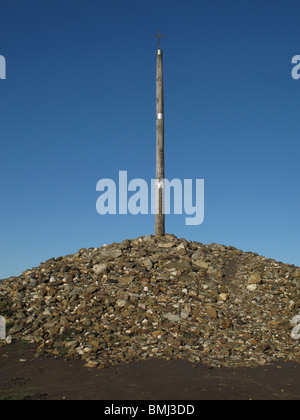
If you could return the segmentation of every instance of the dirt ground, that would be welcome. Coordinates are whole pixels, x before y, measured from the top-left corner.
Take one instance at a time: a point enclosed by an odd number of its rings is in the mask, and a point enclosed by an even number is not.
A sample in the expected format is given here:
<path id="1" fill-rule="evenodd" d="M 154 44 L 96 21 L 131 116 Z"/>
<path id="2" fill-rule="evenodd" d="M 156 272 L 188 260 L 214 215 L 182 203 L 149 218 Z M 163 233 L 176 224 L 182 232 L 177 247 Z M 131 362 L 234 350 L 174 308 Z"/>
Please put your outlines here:
<path id="1" fill-rule="evenodd" d="M 48 357 L 35 358 L 35 346 L 27 344 L 16 343 L 0 348 L 0 400 L 143 400 L 176 401 L 208 400 L 300 400 L 300 364 L 282 362 L 275 365 L 256 368 L 212 368 L 202 364 L 194 365 L 186 361 L 178 360 L 169 361 L 161 360 L 150 360 L 115 366 L 101 370 L 85 368 L 83 362 L 78 360 L 70 361 Z"/>

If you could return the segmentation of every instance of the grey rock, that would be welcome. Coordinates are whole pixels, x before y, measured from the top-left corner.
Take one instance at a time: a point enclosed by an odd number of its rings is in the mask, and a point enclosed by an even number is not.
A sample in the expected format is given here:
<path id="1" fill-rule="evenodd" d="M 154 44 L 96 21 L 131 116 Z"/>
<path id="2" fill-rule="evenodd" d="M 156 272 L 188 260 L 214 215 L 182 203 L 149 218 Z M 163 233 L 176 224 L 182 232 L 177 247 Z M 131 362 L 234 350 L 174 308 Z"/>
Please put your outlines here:
<path id="1" fill-rule="evenodd" d="M 163 314 L 163 317 L 167 319 L 172 322 L 176 322 L 181 321 L 181 317 L 178 315 L 170 313 L 165 313 L 167 314 Z"/>
<path id="2" fill-rule="evenodd" d="M 153 267 L 153 263 L 149 257 L 144 258 L 142 261 L 141 261 L 144 266 L 145 266 L 148 271 L 150 271 Z"/>
<path id="3" fill-rule="evenodd" d="M 119 249 L 103 249 L 102 251 L 101 249 L 100 256 L 104 259 L 109 260 L 116 259 L 122 256 L 122 251 Z"/>

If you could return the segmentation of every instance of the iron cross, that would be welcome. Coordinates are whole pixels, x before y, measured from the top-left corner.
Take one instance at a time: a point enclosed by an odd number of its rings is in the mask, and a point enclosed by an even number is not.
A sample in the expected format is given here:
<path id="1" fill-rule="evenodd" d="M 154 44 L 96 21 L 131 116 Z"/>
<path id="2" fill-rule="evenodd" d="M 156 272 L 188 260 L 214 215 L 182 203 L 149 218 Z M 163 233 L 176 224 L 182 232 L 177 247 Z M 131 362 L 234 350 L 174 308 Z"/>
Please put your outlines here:
<path id="1" fill-rule="evenodd" d="M 159 50 L 160 48 L 161 37 L 166 37 L 166 35 L 162 35 L 160 31 L 159 30 L 159 34 L 158 35 L 154 35 L 154 37 L 158 37 L 159 41 Z"/>

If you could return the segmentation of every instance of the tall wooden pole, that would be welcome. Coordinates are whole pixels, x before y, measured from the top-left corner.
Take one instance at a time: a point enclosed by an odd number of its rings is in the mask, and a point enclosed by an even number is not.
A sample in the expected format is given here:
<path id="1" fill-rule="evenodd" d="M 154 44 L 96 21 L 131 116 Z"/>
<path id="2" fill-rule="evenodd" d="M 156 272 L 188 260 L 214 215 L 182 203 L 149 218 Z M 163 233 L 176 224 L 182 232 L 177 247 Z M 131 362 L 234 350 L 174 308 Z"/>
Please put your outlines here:
<path id="1" fill-rule="evenodd" d="M 160 37 L 162 36 L 159 31 L 159 48 L 157 52 L 157 66 L 156 89 L 156 208 L 155 231 L 155 236 L 165 236 L 165 225 L 164 202 L 164 180 L 165 176 L 164 165 L 164 101 L 163 78 L 163 70 L 162 51 L 160 48 Z"/>

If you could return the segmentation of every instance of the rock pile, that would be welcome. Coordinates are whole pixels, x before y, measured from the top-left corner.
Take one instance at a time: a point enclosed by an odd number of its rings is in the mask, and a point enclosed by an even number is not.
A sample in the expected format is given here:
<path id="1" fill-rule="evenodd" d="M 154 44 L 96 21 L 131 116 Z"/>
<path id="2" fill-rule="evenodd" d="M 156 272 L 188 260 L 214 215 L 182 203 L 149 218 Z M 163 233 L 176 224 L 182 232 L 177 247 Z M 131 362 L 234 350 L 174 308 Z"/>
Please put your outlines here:
<path id="1" fill-rule="evenodd" d="M 151 358 L 182 358 L 215 366 L 255 366 L 273 363 L 279 359 L 300 361 L 300 340 L 292 339 L 291 319 L 300 312 L 300 269 L 251 253 L 245 253 L 237 249 L 216 244 L 204 245 L 167 235 L 162 238 L 148 236 L 113 244 L 99 248 L 82 249 L 76 254 L 49 260 L 38 267 L 24 272 L 20 277 L 8 279 L 0 285 L 0 312 L 7 320 L 8 340 L 22 340 L 37 343 L 37 355 L 50 353 L 59 356 L 84 359 L 89 367 L 103 367 L 119 363 Z"/>

